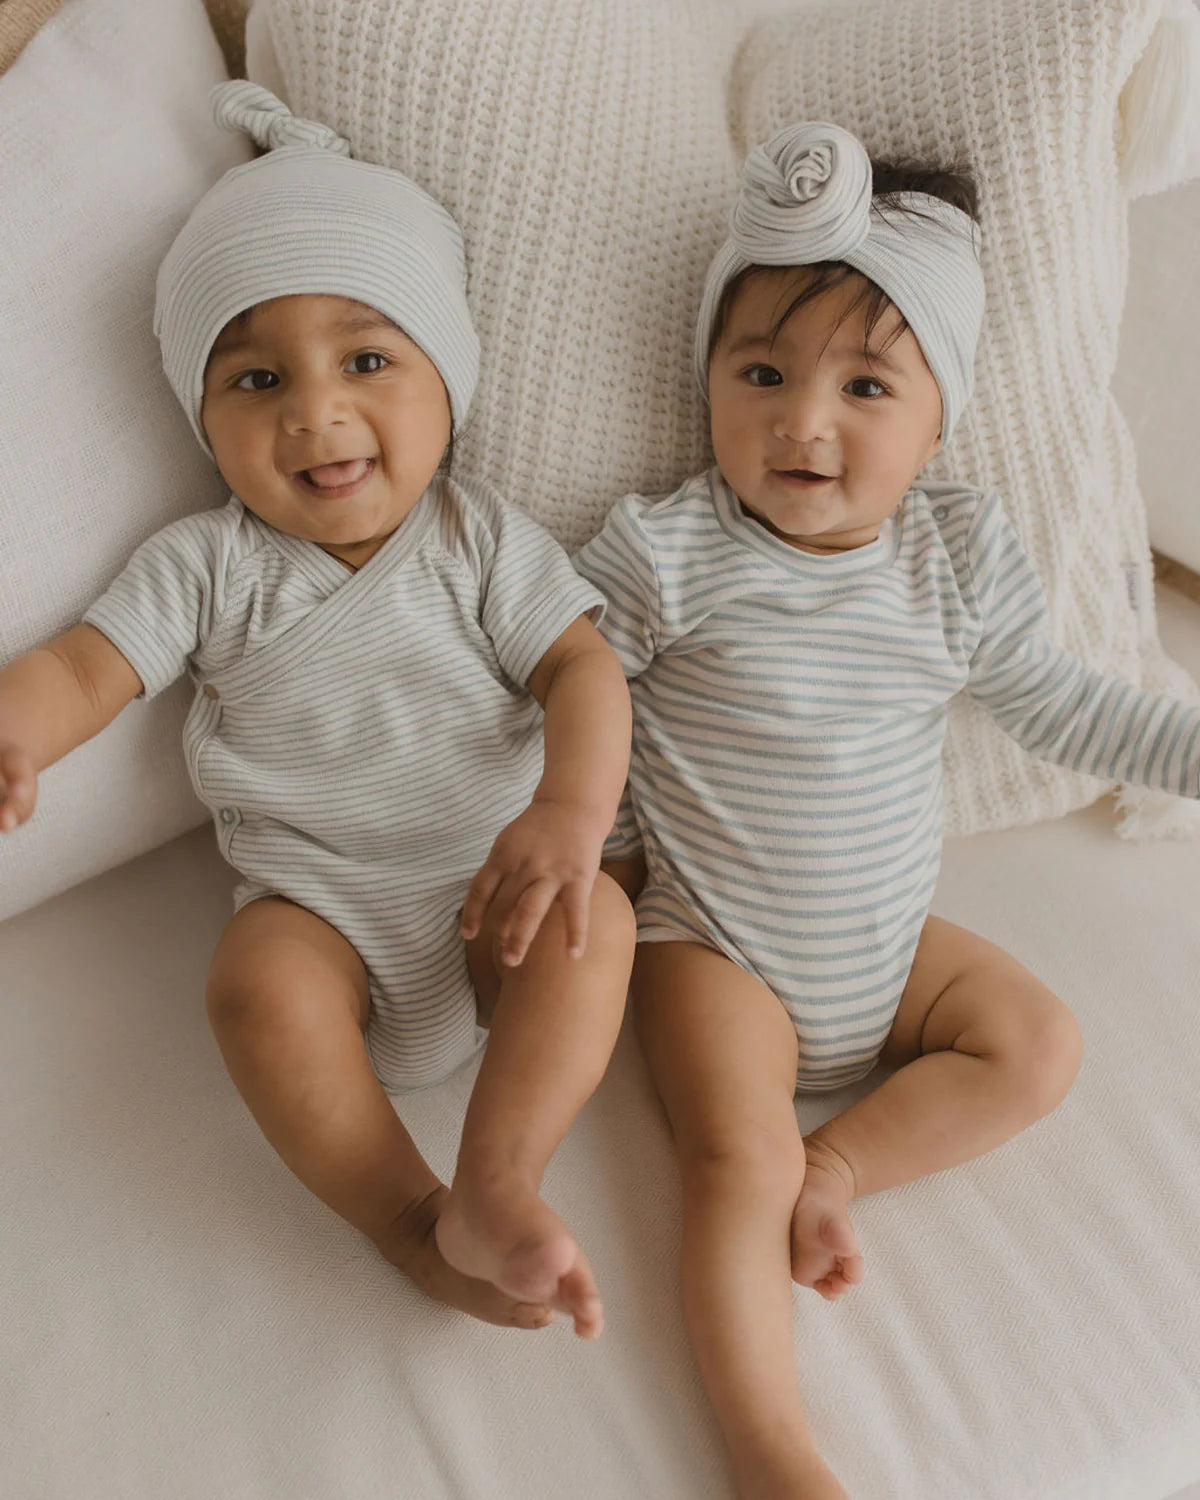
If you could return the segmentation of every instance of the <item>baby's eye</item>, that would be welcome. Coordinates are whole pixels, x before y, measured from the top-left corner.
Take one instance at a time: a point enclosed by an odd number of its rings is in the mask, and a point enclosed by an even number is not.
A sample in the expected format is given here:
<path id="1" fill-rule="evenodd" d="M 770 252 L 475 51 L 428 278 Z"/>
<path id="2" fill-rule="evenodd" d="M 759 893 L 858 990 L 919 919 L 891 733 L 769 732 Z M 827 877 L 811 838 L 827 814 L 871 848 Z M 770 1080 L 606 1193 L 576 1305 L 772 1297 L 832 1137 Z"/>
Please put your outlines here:
<path id="1" fill-rule="evenodd" d="M 274 372 L 264 369 L 254 369 L 246 372 L 237 378 L 235 385 L 238 389 L 260 392 L 273 388 L 278 382 L 278 377 Z"/>
<path id="2" fill-rule="evenodd" d="M 868 399 L 873 399 L 887 392 L 881 382 L 870 377 L 856 377 L 848 383 L 846 389 L 853 396 Z"/>
<path id="3" fill-rule="evenodd" d="M 350 373 L 361 374 L 367 374 L 376 373 L 385 367 L 389 362 L 382 354 L 376 351 L 364 351 L 351 357 L 347 364 L 347 368 Z"/>
<path id="4" fill-rule="evenodd" d="M 756 363 L 746 368 L 743 373 L 744 377 L 752 386 L 761 387 L 768 387 L 780 385 L 783 381 L 782 375 L 775 367 L 761 363 Z"/>

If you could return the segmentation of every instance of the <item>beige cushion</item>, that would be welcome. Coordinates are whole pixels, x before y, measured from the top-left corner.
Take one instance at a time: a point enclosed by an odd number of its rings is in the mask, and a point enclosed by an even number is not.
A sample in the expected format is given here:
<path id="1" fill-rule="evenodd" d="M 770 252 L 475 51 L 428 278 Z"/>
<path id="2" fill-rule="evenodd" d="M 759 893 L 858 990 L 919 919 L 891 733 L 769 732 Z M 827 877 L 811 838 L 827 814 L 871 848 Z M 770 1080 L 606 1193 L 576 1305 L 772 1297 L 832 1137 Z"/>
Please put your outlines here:
<path id="1" fill-rule="evenodd" d="M 45 23 L 0 81 L 0 170 L 4 183 L 4 211 L 0 216 L 0 442 L 5 472 L 0 491 L 0 548 L 5 580 L 0 596 L 0 662 L 74 623 L 143 538 L 179 514 L 220 503 L 228 494 L 199 448 L 163 376 L 151 322 L 156 266 L 193 202 L 223 170 L 250 155 L 245 143 L 210 127 L 206 94 L 225 70 L 200 0 L 72 0 Z M 0 840 L 0 918 L 182 831 L 204 816 L 190 791 L 178 741 L 188 689 L 182 682 L 159 702 L 132 705 L 109 730 L 42 775 L 38 810 L 29 824 Z"/>
<path id="2" fill-rule="evenodd" d="M 0 75 L 4 72 L 40 28 L 63 4 L 65 0 L 0 0 Z M 223 52 L 231 76 L 238 76 L 244 64 L 244 27 L 251 0 L 204 0 L 213 28 Z"/>

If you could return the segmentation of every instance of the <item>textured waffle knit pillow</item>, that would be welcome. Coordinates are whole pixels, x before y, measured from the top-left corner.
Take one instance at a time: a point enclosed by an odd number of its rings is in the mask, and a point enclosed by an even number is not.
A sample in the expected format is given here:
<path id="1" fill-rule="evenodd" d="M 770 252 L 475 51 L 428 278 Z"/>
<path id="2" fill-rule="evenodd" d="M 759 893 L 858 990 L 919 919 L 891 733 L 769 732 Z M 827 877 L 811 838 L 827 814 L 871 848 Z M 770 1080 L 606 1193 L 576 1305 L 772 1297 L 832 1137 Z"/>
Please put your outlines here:
<path id="1" fill-rule="evenodd" d="M 706 265 L 724 236 L 742 154 L 794 118 L 830 119 L 851 129 L 873 150 L 968 158 L 982 176 L 989 299 L 974 402 L 937 472 L 1001 488 L 1047 585 L 1054 630 L 1092 663 L 1150 685 L 1188 690 L 1155 646 L 1148 546 L 1128 435 L 1108 396 L 1126 273 L 1124 201 L 1118 179 L 1118 101 L 1165 0 L 895 0 L 786 6 L 774 0 L 257 0 L 248 31 L 248 73 L 350 139 L 355 154 L 404 170 L 447 206 L 465 231 L 471 307 L 485 350 L 480 389 L 455 462 L 483 473 L 572 547 L 594 532 L 621 492 L 668 490 L 709 462 L 704 417 L 688 356 Z M 947 754 L 949 833 L 1033 821 L 1093 800 L 1103 785 L 1032 760 L 964 703 L 956 706 Z M 731 78 L 736 140 L 730 140 L 726 110 Z"/>
<path id="2" fill-rule="evenodd" d="M 1127 201 L 1134 190 L 1164 186 L 1193 167 L 1180 145 L 1189 121 L 1161 75 L 1149 90 L 1146 77 L 1193 43 L 1197 20 L 1162 0 L 901 0 L 865 5 L 826 0 L 752 26 L 734 71 L 731 119 L 740 153 L 795 118 L 832 119 L 858 136 L 873 156 L 968 163 L 980 180 L 983 266 L 988 292 L 973 400 L 946 449 L 929 465 L 929 474 L 998 489 L 1046 588 L 1053 631 L 1060 642 L 1095 666 L 1149 686 L 1192 696 L 1192 683 L 1161 653 L 1154 628 L 1148 541 L 1129 431 L 1110 394 L 1127 273 Z M 964 696 L 953 705 L 947 759 L 948 832 L 993 828 L 1059 814 L 1093 799 L 1103 786 L 1028 756 Z"/>

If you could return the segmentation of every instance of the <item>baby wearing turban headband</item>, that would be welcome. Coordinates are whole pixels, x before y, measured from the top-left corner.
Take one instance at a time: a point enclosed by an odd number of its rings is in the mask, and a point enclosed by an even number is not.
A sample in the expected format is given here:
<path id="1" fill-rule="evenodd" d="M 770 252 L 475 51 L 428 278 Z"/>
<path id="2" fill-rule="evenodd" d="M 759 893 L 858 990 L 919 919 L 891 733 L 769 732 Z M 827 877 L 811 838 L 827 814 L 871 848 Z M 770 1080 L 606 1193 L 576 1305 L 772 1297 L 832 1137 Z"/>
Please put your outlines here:
<path id="1" fill-rule="evenodd" d="M 942 443 L 946 443 L 972 392 L 974 356 L 984 308 L 984 285 L 977 252 L 977 228 L 969 216 L 944 200 L 922 192 L 889 195 L 899 214 L 883 209 L 872 198 L 872 168 L 865 149 L 853 135 L 831 123 L 805 122 L 789 126 L 749 153 L 729 237 L 710 265 L 702 297 L 695 340 L 695 368 L 702 392 L 707 392 L 713 326 L 724 289 L 733 278 L 752 266 L 786 267 L 839 261 L 860 272 L 883 291 L 910 325 L 939 388 L 943 404 Z"/>
<path id="2" fill-rule="evenodd" d="M 332 294 L 362 302 L 394 321 L 434 363 L 446 387 L 456 429 L 465 419 L 478 376 L 479 345 L 466 301 L 464 250 L 458 225 L 438 203 L 400 172 L 350 158 L 348 142 L 324 125 L 294 116 L 270 91 L 242 80 L 218 85 L 212 94 L 214 117 L 225 129 L 245 131 L 269 153 L 229 172 L 199 201 L 163 262 L 158 275 L 155 323 L 166 374 L 201 444 L 209 451 L 200 420 L 205 366 L 217 336 L 234 316 L 263 301 L 294 294 Z"/>

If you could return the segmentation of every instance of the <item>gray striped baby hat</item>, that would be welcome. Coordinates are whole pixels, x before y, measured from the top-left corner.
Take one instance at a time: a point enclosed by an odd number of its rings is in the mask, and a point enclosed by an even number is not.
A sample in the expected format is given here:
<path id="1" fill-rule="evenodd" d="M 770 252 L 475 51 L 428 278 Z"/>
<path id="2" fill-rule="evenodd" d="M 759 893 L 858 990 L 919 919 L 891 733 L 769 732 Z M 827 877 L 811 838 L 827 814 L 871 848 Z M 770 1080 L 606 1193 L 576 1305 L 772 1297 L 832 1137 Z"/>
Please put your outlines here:
<path id="1" fill-rule="evenodd" d="M 889 215 L 873 202 L 870 158 L 855 136 L 835 125 L 804 121 L 786 128 L 748 154 L 728 237 L 711 262 L 704 287 L 695 338 L 695 370 L 702 391 L 707 393 L 712 330 L 721 295 L 728 282 L 750 266 L 796 266 L 828 261 L 843 262 L 875 282 L 907 320 L 940 389 L 943 407 L 942 442 L 947 442 L 972 393 L 975 352 L 983 317 L 985 291 L 978 251 L 978 229 L 969 216 L 942 199 L 923 193 L 896 194 L 897 206 L 913 210 L 913 214 Z"/>
<path id="2" fill-rule="evenodd" d="M 257 85 L 238 80 L 216 86 L 211 95 L 215 121 L 226 129 L 246 131 L 268 154 L 228 171 L 198 202 L 158 270 L 155 324 L 167 377 L 204 449 L 210 451 L 200 423 L 204 370 L 213 344 L 229 319 L 262 301 L 299 293 L 338 295 L 364 303 L 389 317 L 429 356 L 444 380 L 456 428 L 465 419 L 478 376 L 479 344 L 466 299 L 463 242 L 457 223 L 435 200 L 400 172 L 350 158 L 348 142 L 328 127 L 293 115 L 275 95 Z"/>

